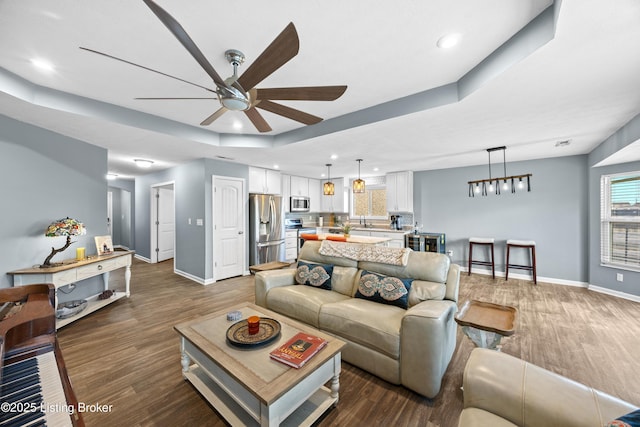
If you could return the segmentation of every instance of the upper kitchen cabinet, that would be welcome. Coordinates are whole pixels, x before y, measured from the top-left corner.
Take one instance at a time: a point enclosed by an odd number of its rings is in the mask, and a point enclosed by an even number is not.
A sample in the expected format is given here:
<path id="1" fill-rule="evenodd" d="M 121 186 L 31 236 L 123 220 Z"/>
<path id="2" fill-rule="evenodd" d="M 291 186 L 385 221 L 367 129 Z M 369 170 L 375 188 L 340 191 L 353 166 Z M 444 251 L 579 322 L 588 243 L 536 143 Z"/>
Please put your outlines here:
<path id="1" fill-rule="evenodd" d="M 311 178 L 309 178 L 308 183 L 310 203 L 310 212 L 321 212 L 321 192 L 322 192 L 320 180 Z"/>
<path id="2" fill-rule="evenodd" d="M 254 167 L 249 166 L 249 193 L 270 194 L 281 194 L 282 188 L 281 176 L 280 172 L 272 170 Z"/>
<path id="3" fill-rule="evenodd" d="M 348 208 L 345 206 L 344 187 L 344 178 L 332 178 L 332 183 L 333 181 L 335 187 L 333 196 L 327 196 L 323 194 L 322 187 L 324 181 L 320 182 L 321 187 L 320 191 L 321 197 L 321 212 L 348 212 Z"/>
<path id="4" fill-rule="evenodd" d="M 283 203 L 285 213 L 290 213 L 290 195 L 291 197 L 290 189 L 291 175 L 281 174 L 281 182 L 282 186 L 281 192 Z"/>
<path id="5" fill-rule="evenodd" d="M 301 196 L 308 197 L 310 196 L 309 187 L 309 179 L 297 176 L 291 176 L 290 189 L 290 194 L 293 196 Z"/>
<path id="6" fill-rule="evenodd" d="M 386 174 L 386 184 L 387 210 L 390 212 L 413 212 L 413 172 L 409 171 L 405 171 L 401 172 L 397 172 Z"/>

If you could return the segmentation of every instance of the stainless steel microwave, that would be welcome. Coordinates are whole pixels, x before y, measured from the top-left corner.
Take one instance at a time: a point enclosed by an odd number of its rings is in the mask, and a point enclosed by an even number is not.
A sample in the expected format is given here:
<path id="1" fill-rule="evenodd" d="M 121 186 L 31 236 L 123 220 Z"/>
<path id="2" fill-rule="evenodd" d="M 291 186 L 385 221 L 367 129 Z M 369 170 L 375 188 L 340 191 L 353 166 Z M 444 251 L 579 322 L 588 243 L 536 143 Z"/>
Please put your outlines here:
<path id="1" fill-rule="evenodd" d="M 290 212 L 310 212 L 310 201 L 309 197 L 301 196 L 290 196 Z"/>

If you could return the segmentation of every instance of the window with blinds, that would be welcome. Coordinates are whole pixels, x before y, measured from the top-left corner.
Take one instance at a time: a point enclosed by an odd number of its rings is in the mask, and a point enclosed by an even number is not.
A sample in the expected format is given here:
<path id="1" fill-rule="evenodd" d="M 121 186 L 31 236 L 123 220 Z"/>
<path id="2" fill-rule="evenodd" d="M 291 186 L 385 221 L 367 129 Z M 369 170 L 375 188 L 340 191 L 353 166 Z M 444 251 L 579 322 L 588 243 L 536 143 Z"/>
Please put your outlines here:
<path id="1" fill-rule="evenodd" d="M 608 266 L 631 269 L 640 271 L 640 172 L 612 175 L 602 175 L 601 180 L 601 264 Z"/>

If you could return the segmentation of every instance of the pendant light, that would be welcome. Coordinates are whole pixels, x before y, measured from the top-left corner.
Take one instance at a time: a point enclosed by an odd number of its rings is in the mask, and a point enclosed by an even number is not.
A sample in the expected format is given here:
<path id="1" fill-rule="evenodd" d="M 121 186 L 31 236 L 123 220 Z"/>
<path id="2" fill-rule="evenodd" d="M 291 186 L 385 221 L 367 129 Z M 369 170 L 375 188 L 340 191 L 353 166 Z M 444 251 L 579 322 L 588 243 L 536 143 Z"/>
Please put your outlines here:
<path id="1" fill-rule="evenodd" d="M 360 178 L 360 165 L 362 161 L 362 159 L 357 159 L 358 165 L 358 179 L 354 180 L 352 184 L 352 187 L 353 193 L 364 193 L 365 191 L 365 181 Z"/>
<path id="2" fill-rule="evenodd" d="M 506 167 L 506 153 L 505 155 L 506 146 L 502 146 L 487 149 L 489 160 L 489 178 L 471 181 L 468 181 L 468 193 L 469 197 L 475 197 L 475 194 L 481 193 L 483 197 L 493 192 L 497 195 L 501 195 L 501 189 L 507 193 L 510 189 L 511 194 L 516 192 L 516 185 L 519 190 L 524 190 L 525 186 L 523 179 L 526 179 L 526 188 L 527 192 L 531 192 L 531 173 L 523 174 L 519 175 L 507 176 Z M 503 155 L 503 169 L 504 177 L 492 178 L 491 161 L 491 153 L 497 151 L 502 151 Z M 516 184 L 516 178 L 519 182 Z"/>
<path id="3" fill-rule="evenodd" d="M 335 192 L 335 186 L 333 182 L 331 182 L 330 174 L 330 170 L 331 164 L 326 164 L 328 171 L 327 176 L 328 174 L 328 180 L 323 185 L 323 194 L 329 196 L 333 196 Z"/>

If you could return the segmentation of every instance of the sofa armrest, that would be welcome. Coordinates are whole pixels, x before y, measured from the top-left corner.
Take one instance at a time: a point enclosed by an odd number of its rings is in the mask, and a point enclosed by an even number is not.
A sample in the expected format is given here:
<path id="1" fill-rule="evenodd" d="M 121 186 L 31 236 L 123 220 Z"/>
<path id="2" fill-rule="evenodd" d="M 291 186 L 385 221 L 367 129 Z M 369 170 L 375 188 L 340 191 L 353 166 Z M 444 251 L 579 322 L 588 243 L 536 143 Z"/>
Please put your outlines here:
<path id="1" fill-rule="evenodd" d="M 520 426 L 552 426 L 601 427 L 615 418 L 636 409 L 633 405 L 562 376 L 503 353 L 487 349 L 475 348 L 468 359 L 463 376 L 464 408 L 478 408 L 496 415 Z"/>
<path id="2" fill-rule="evenodd" d="M 427 397 L 432 398 L 436 396 L 440 389 L 443 376 L 450 361 L 456 346 L 456 324 L 454 320 L 454 315 L 457 310 L 455 302 L 447 300 L 426 300 L 408 309 L 402 321 L 400 346 L 401 380 L 403 385 Z"/>
<path id="3" fill-rule="evenodd" d="M 290 285 L 295 285 L 295 279 L 296 269 L 288 268 L 290 269 L 284 269 L 270 270 L 259 272 L 255 275 L 255 303 L 260 306 L 267 308 L 266 303 L 266 296 L 269 290 L 275 287 Z"/>
<path id="4" fill-rule="evenodd" d="M 452 263 L 450 266 L 447 276 L 446 287 L 445 298 L 455 302 L 459 301 L 458 300 L 459 291 L 460 273 L 460 266 Z"/>

